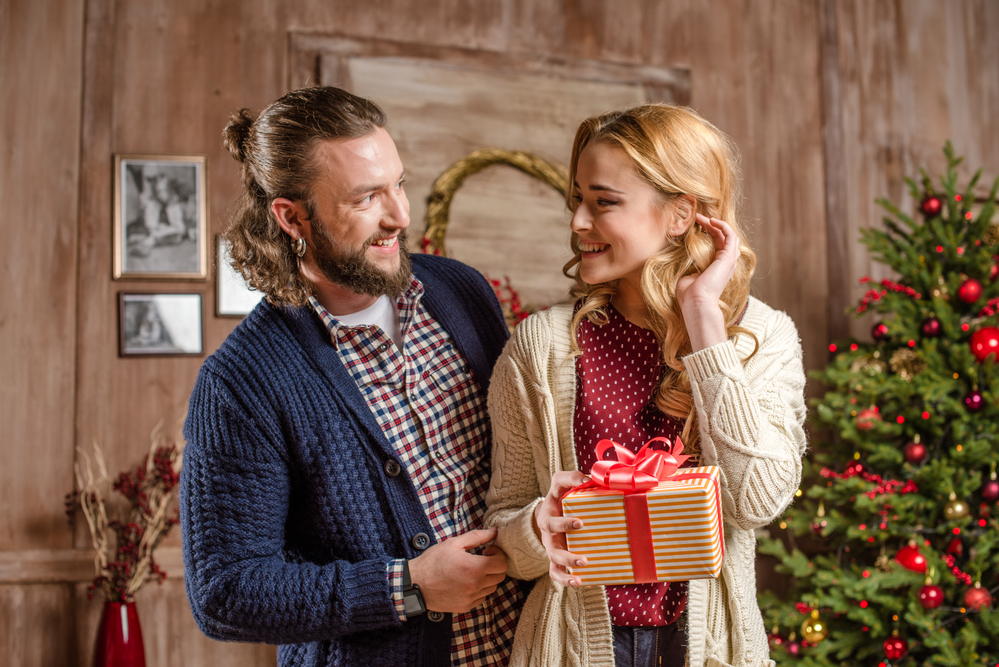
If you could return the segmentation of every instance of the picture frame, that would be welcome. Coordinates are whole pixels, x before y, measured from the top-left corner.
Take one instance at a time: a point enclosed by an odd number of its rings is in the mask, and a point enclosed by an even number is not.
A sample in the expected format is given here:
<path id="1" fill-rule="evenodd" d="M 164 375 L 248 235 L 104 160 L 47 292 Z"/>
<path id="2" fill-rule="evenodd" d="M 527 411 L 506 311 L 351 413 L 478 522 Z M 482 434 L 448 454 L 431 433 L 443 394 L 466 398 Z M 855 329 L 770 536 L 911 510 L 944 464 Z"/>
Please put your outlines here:
<path id="1" fill-rule="evenodd" d="M 250 313 L 263 297 L 263 293 L 249 287 L 243 278 L 232 266 L 227 244 L 221 235 L 216 235 L 216 317 L 223 317 L 243 318 Z"/>
<path id="2" fill-rule="evenodd" d="M 150 356 L 203 356 L 204 324 L 203 300 L 201 292 L 169 293 L 147 293 L 119 292 L 119 357 Z"/>
<path id="3" fill-rule="evenodd" d="M 114 156 L 113 279 L 207 280 L 207 157 L 202 155 L 163 155 L 119 154 Z"/>

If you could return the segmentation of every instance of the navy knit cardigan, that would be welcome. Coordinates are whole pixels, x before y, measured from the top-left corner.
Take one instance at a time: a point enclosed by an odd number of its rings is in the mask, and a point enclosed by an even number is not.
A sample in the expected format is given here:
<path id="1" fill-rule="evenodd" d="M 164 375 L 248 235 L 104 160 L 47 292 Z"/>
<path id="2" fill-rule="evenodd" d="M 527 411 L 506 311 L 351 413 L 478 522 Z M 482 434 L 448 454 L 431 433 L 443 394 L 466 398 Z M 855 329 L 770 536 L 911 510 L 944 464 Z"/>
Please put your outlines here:
<path id="1" fill-rule="evenodd" d="M 389 477 L 384 466 L 397 456 L 331 344 L 329 333 L 310 308 L 276 308 L 264 301 L 240 324 L 202 368 L 190 401 L 180 493 L 186 588 L 195 619 L 205 634 L 216 639 L 279 644 L 279 664 L 317 666 L 450 665 L 451 615 L 435 622 L 426 615 L 401 623 L 391 602 L 385 567 L 388 560 L 420 555 L 411 540 L 420 532 L 436 539 L 407 473 Z M 413 255 L 414 275 L 425 285 L 423 304 L 454 340 L 484 391 L 508 335 L 494 292 L 480 274 L 456 261 L 425 255 Z"/>

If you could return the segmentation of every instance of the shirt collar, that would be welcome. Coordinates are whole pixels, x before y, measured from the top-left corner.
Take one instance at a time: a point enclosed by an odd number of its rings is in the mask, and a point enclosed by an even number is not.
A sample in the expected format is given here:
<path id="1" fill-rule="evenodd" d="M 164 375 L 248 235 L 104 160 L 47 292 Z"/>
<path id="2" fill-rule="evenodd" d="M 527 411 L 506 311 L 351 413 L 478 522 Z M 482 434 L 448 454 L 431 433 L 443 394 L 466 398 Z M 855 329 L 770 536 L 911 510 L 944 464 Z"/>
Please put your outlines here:
<path id="1" fill-rule="evenodd" d="M 366 327 L 353 327 L 343 324 L 324 307 L 313 295 L 308 296 L 308 302 L 325 327 L 329 331 L 334 348 L 338 348 L 338 332 L 341 328 L 348 329 L 366 329 Z M 410 311 L 418 305 L 424 293 L 424 286 L 414 275 L 408 288 L 397 300 L 397 308 L 402 312 L 403 310 Z M 408 322 L 412 320 L 408 317 L 403 319 L 407 324 L 404 328 L 403 335 L 408 326 Z"/>

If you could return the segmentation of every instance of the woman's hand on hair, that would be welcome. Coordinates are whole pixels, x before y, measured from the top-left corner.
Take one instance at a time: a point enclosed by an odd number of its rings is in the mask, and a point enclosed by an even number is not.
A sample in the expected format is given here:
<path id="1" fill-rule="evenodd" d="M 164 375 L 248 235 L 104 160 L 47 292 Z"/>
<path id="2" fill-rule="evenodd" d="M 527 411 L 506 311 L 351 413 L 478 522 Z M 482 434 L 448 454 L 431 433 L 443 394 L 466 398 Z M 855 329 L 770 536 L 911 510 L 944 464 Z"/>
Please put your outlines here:
<path id="1" fill-rule="evenodd" d="M 727 338 L 724 317 L 718 303 L 722 293 L 733 275 L 740 255 L 739 238 L 729 225 L 724 221 L 697 214 L 696 221 L 711 238 L 716 249 L 712 262 L 703 272 L 690 274 L 681 278 L 677 284 L 676 292 L 691 343 L 693 352 L 724 342 Z"/>
<path id="2" fill-rule="evenodd" d="M 536 507 L 534 513 L 534 521 L 536 532 L 545 548 L 550 561 L 549 573 L 553 580 L 565 586 L 580 586 L 580 578 L 568 574 L 566 567 L 582 566 L 586 564 L 586 558 L 572 554 L 568 550 L 565 534 L 566 530 L 582 528 L 583 524 L 579 518 L 564 518 L 561 509 L 561 497 L 567 492 L 585 481 L 585 476 L 577 471 L 562 471 L 554 474 L 548 494 Z"/>

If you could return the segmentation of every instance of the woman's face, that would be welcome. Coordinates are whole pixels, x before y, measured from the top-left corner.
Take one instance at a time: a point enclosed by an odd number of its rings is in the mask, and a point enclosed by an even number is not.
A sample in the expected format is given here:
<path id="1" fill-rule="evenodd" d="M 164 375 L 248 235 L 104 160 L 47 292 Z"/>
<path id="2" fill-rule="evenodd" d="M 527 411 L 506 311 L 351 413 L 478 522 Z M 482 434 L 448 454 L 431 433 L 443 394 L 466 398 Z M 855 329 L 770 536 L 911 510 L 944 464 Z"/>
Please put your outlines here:
<path id="1" fill-rule="evenodd" d="M 668 235 L 682 231 L 683 224 L 678 230 L 672 206 L 662 206 L 658 192 L 639 176 L 633 162 L 622 149 L 598 141 L 585 146 L 579 157 L 573 189 L 577 207 L 571 221 L 571 228 L 578 236 L 578 245 L 581 251 L 580 277 L 589 285 L 618 280 L 637 288 L 645 261 L 666 247 Z"/>

